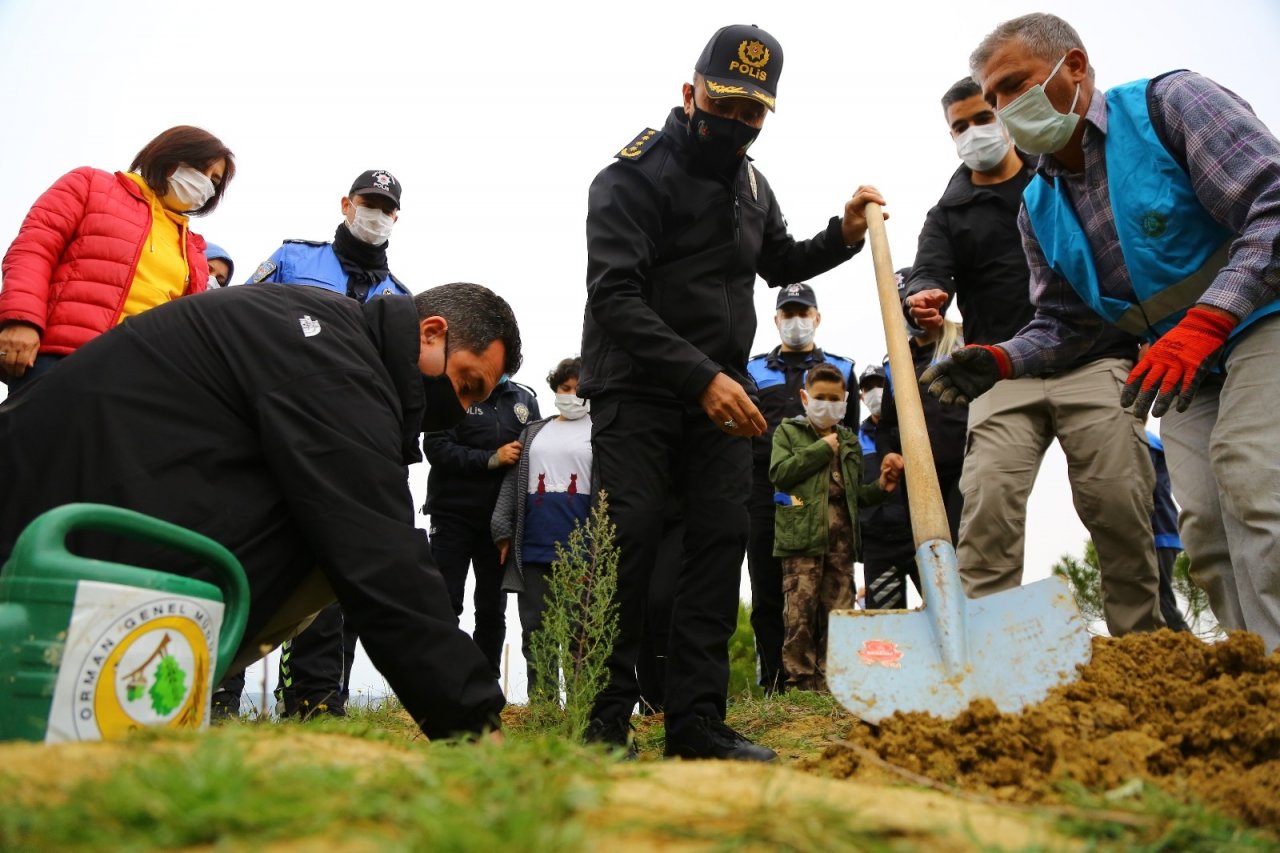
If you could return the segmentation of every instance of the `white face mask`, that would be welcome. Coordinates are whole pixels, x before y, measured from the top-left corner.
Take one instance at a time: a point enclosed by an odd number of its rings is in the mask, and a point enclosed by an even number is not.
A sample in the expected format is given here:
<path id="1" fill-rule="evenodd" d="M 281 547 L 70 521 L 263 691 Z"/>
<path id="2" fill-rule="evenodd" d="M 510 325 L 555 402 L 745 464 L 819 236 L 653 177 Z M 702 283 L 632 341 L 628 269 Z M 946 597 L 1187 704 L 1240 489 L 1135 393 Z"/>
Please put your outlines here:
<path id="1" fill-rule="evenodd" d="M 845 417 L 847 410 L 847 393 L 846 400 L 839 401 L 823 401 L 810 399 L 806 393 L 803 399 L 806 415 L 812 425 L 819 430 L 826 430 L 837 424 Z"/>
<path id="2" fill-rule="evenodd" d="M 985 172 L 994 169 L 1001 164 L 1008 152 L 1010 143 L 1001 124 L 997 121 L 985 125 L 972 125 L 955 140 L 957 153 L 966 166 L 975 172 Z"/>
<path id="3" fill-rule="evenodd" d="M 1067 113 L 1059 113 L 1053 106 L 1045 92 L 1043 83 L 1033 87 L 998 113 L 1007 128 L 1015 145 L 1024 152 L 1034 155 L 1052 154 L 1062 149 L 1070 139 L 1080 118 L 1074 111 L 1080 95 L 1080 87 L 1077 83 L 1074 99 Z M 1065 53 L 1044 82 L 1048 82 L 1054 78 L 1065 61 Z"/>
<path id="4" fill-rule="evenodd" d="M 789 347 L 797 348 L 806 347 L 812 343 L 815 335 L 815 320 L 811 317 L 784 317 L 779 320 L 779 329 L 782 342 Z"/>
<path id="5" fill-rule="evenodd" d="M 168 182 L 169 190 L 168 195 L 175 203 L 170 207 L 180 212 L 190 212 L 201 208 L 214 196 L 216 189 L 211 179 L 203 172 L 184 164 L 177 167 Z"/>
<path id="6" fill-rule="evenodd" d="M 863 401 L 867 407 L 869 413 L 875 417 L 879 417 L 881 413 L 883 392 L 882 388 L 877 387 L 870 389 L 863 393 Z"/>
<path id="7" fill-rule="evenodd" d="M 354 220 L 346 222 L 348 229 L 358 240 L 375 246 L 387 242 L 391 233 L 395 221 L 391 215 L 376 208 L 359 206 L 354 206 Z"/>
<path id="8" fill-rule="evenodd" d="M 555 404 L 562 416 L 569 420 L 578 420 L 589 413 L 589 403 L 573 394 L 564 394 L 556 393 L 555 398 Z"/>

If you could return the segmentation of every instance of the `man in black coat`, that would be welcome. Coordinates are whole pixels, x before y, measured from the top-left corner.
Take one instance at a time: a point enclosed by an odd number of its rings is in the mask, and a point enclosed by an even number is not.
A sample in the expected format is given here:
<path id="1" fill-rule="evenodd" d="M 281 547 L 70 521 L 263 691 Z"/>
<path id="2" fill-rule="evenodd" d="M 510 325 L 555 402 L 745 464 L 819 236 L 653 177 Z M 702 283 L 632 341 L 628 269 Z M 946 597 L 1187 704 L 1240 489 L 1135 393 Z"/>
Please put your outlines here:
<path id="1" fill-rule="evenodd" d="M 278 645 L 335 598 L 359 632 L 372 660 L 425 733 L 433 737 L 496 728 L 504 699 L 483 655 L 458 626 L 423 532 L 415 527 L 407 464 L 418 460 L 419 432 L 451 425 L 521 362 L 520 336 L 507 302 L 479 285 L 457 284 L 430 289 L 412 299 L 382 298 L 363 306 L 344 296 L 309 287 L 236 287 L 175 301 L 127 321 L 86 345 L 21 397 L 0 405 L 0 564 L 27 523 L 47 509 L 77 501 L 111 504 L 145 513 L 206 535 L 231 550 L 244 566 L 252 596 L 247 629 L 232 671 L 261 656 L 261 644 Z M 209 579 L 209 573 L 188 559 L 139 542 L 92 533 L 76 544 L 79 554 Z"/>
<path id="2" fill-rule="evenodd" d="M 750 437 L 766 430 L 745 367 L 755 330 L 753 291 L 757 274 L 775 287 L 811 278 L 845 261 L 861 247 L 866 229 L 865 203 L 884 201 L 874 188 L 863 186 L 817 236 L 803 242 L 792 239 L 770 185 L 744 155 L 774 104 L 782 60 L 782 48 L 771 35 L 753 26 L 729 26 L 717 31 L 695 64 L 693 82 L 683 85 L 683 104 L 671 111 L 662 130 L 646 129 L 591 184 L 587 221 L 588 269 L 580 394 L 592 400 L 594 476 L 607 495 L 621 553 L 618 579 L 619 635 L 609 660 L 610 680 L 595 703 L 587 737 L 624 747 L 628 741 L 629 716 L 639 696 L 635 669 L 647 595 L 673 482 L 683 484 L 687 524 L 669 639 L 666 696 L 666 754 L 675 756 L 771 760 L 774 752 L 751 743 L 723 724 L 728 680 L 728 640 L 735 628 L 740 575 L 748 534 L 747 498 L 751 473 Z"/>

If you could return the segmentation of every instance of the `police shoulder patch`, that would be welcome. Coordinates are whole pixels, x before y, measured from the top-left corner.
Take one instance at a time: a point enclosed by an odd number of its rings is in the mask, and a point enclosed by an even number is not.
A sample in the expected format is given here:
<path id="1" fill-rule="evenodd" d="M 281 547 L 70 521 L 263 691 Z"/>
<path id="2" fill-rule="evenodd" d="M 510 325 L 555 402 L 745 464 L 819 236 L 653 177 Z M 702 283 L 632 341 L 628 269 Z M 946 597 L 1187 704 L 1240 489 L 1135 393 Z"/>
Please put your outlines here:
<path id="1" fill-rule="evenodd" d="M 270 261 L 265 261 L 257 267 L 250 281 L 252 284 L 260 283 L 273 273 L 277 269 L 277 265 Z"/>
<path id="2" fill-rule="evenodd" d="M 638 160 L 662 138 L 664 132 L 651 128 L 645 128 L 634 140 L 624 147 L 615 155 L 615 159 L 628 160 Z"/>

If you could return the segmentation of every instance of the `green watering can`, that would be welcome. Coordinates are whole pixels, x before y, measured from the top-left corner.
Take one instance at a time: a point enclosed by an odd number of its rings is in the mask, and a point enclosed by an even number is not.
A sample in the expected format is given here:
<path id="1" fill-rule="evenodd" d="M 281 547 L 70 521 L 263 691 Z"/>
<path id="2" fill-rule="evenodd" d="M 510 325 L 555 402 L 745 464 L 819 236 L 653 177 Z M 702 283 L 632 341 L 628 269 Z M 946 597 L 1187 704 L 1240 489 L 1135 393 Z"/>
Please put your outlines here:
<path id="1" fill-rule="evenodd" d="M 247 580 L 238 559 L 221 544 L 184 528 L 130 510 L 98 504 L 69 504 L 43 513 L 22 532 L 0 574 L 0 741 L 20 739 L 51 742 L 114 739 L 141 727 L 201 728 L 207 725 L 212 691 L 232 661 L 246 628 L 250 599 Z M 66 550 L 67 535 L 78 530 L 92 530 L 156 543 L 196 557 L 216 572 L 217 585 L 167 573 L 77 556 Z"/>

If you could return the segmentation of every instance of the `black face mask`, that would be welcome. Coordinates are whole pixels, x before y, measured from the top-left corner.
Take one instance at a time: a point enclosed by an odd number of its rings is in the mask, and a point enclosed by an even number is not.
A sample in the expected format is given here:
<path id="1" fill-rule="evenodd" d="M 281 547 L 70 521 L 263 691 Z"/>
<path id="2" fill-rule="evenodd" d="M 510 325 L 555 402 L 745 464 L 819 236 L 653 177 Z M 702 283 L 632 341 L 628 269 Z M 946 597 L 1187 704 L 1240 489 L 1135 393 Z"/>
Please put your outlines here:
<path id="1" fill-rule="evenodd" d="M 731 174 L 737 170 L 747 150 L 757 137 L 760 130 L 733 119 L 711 114 L 695 106 L 688 127 L 699 157 L 709 166 L 719 172 Z"/>
<path id="2" fill-rule="evenodd" d="M 445 368 L 439 376 L 422 376 L 425 401 L 422 428 L 424 432 L 433 432 L 451 429 L 459 424 L 466 416 L 466 411 L 461 405 L 452 382 L 447 373 L 448 349 L 447 331 L 445 341 Z"/>

